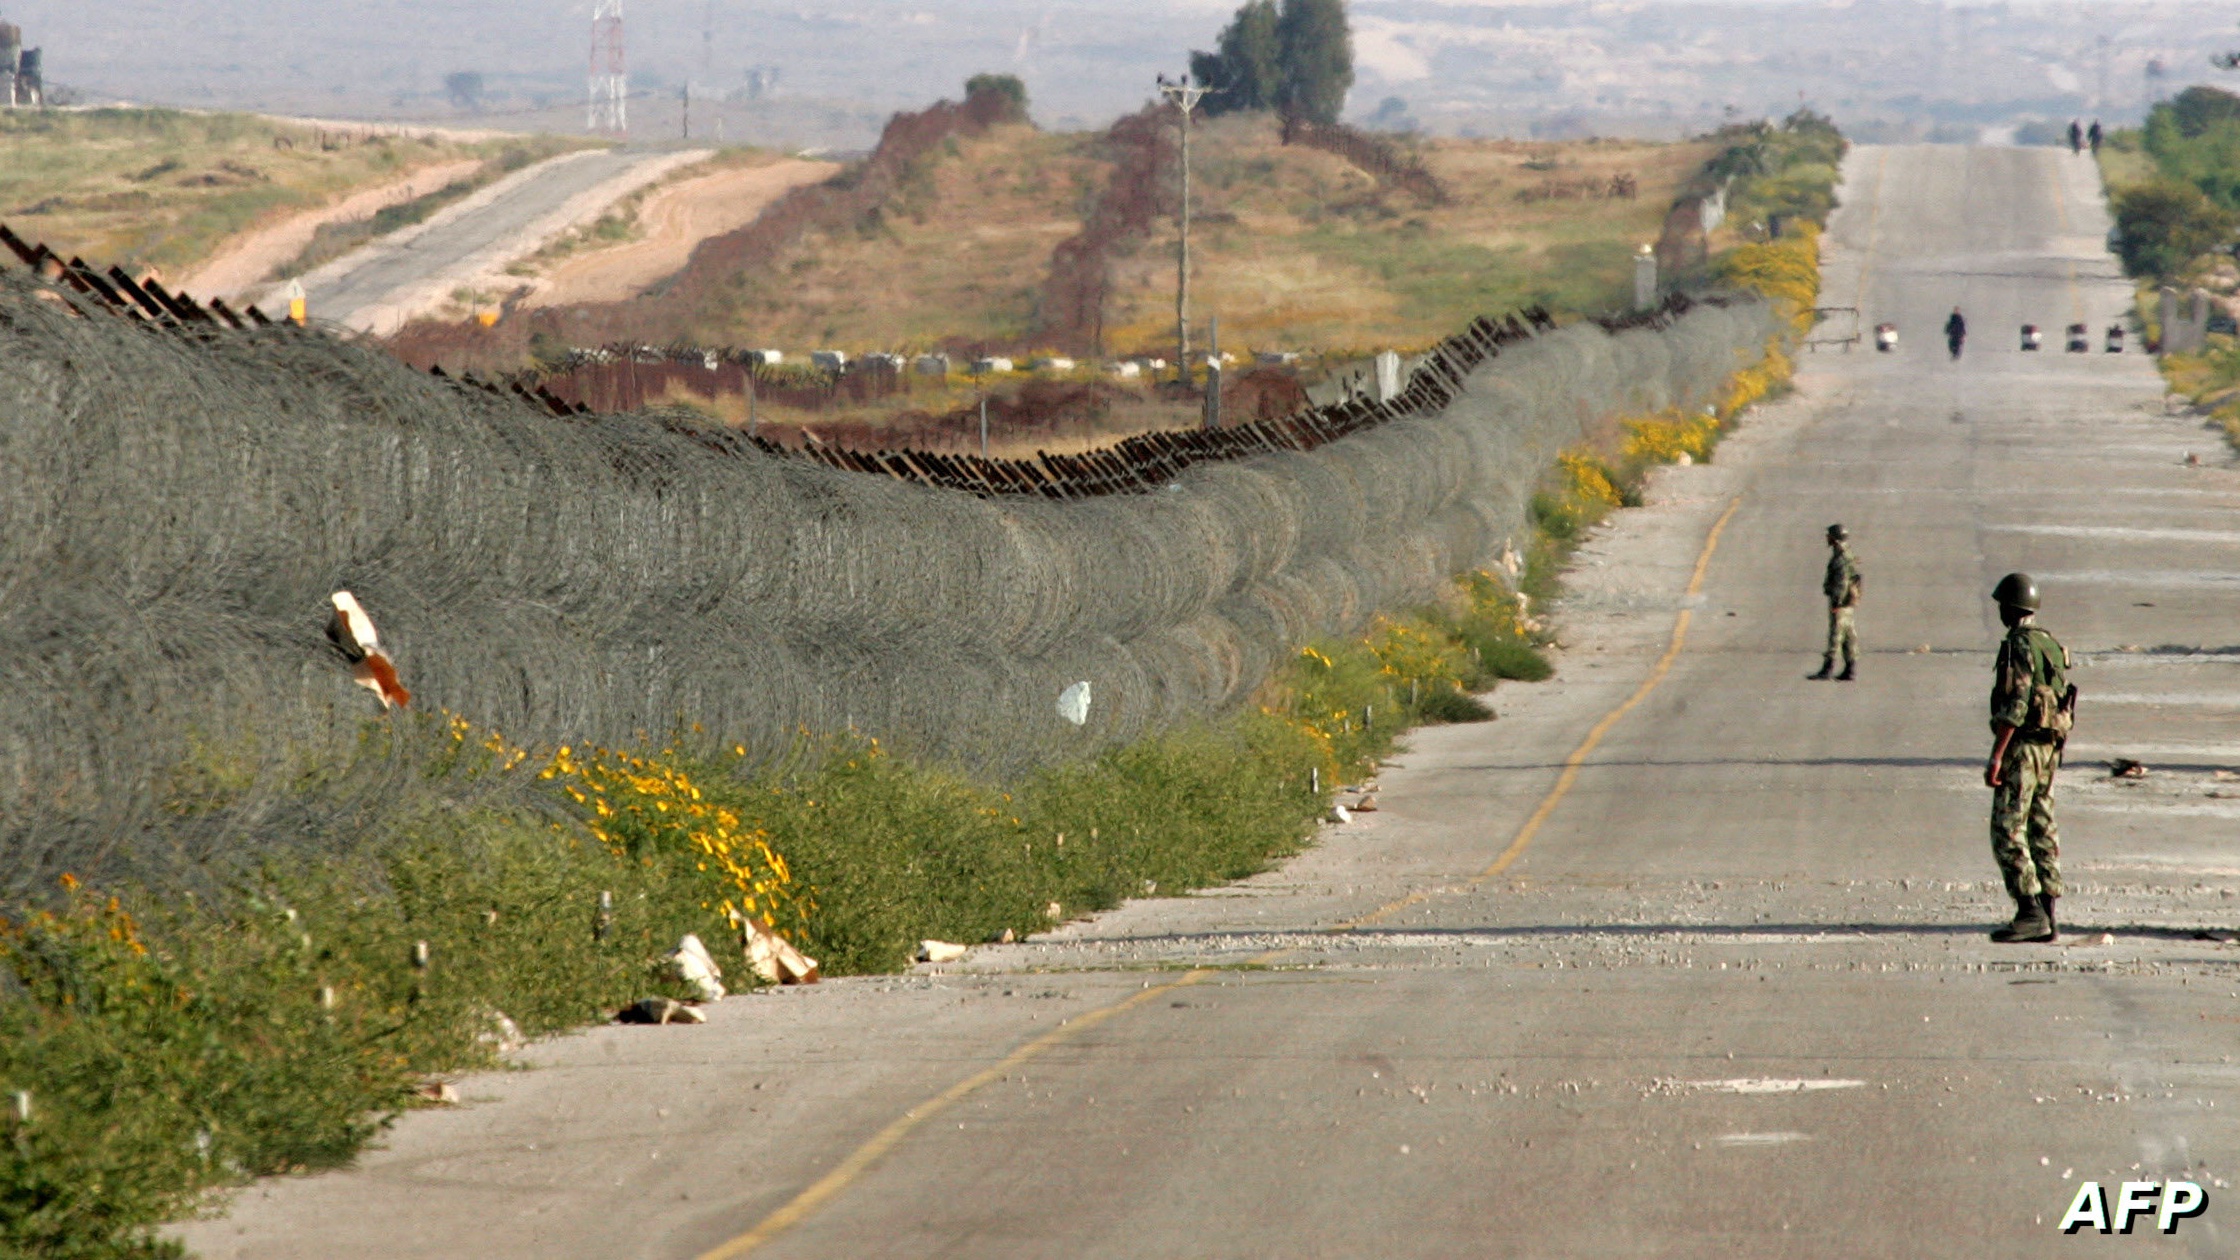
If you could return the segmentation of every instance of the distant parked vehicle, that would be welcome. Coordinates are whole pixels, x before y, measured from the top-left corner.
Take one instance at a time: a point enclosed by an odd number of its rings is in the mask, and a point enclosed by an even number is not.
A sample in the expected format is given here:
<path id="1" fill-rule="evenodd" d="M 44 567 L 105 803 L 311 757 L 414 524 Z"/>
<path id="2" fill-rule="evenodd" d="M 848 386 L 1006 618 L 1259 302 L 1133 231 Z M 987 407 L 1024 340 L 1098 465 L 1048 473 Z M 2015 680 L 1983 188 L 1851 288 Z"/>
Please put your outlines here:
<path id="1" fill-rule="evenodd" d="M 2066 330 L 2066 351 L 2073 353 L 2089 353 L 2090 343 L 2088 326 L 2083 323 L 2071 323 Z"/>
<path id="2" fill-rule="evenodd" d="M 2106 330 L 2105 337 L 2105 353 L 2122 353 L 2125 347 L 2125 328 L 2120 324 L 2110 324 Z"/>
<path id="3" fill-rule="evenodd" d="M 2028 352 L 2034 352 L 2040 350 L 2042 343 L 2042 331 L 2034 324 L 2023 324 L 2020 331 L 2020 350 Z"/>
<path id="4" fill-rule="evenodd" d="M 1885 322 L 1877 325 L 1875 329 L 1875 344 L 1878 351 L 1886 353 L 1895 351 L 1898 343 L 1898 330 L 1894 323 Z"/>

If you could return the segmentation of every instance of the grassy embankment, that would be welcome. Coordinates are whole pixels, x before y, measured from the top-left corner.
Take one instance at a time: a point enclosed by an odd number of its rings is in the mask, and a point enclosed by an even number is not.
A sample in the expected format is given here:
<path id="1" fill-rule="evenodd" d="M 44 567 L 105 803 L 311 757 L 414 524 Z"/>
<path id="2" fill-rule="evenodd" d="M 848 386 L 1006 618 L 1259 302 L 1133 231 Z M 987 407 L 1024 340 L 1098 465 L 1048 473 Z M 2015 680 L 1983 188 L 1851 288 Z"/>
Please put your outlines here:
<path id="1" fill-rule="evenodd" d="M 340 126 L 328 129 L 235 113 L 191 113 L 147 107 L 75 111 L 0 111 L 0 217 L 25 238 L 44 241 L 60 253 L 117 263 L 135 271 L 153 267 L 174 278 L 213 255 L 230 236 L 326 204 L 354 191 L 402 179 L 422 167 L 470 159 L 484 161 L 483 173 L 448 197 L 457 197 L 504 170 L 584 143 L 545 136 L 471 141 L 372 135 Z M 434 210 L 432 205 L 383 211 L 393 229 Z"/>
<path id="2" fill-rule="evenodd" d="M 2204 290 L 2225 314 L 2240 308 L 2240 268 L 2233 256 L 2235 230 L 2240 227 L 2240 95 L 2197 86 L 2154 108 L 2141 129 L 2111 132 L 2098 157 L 2117 223 L 2118 250 L 2137 285 L 2136 321 L 2149 344 L 2161 343 L 2159 289 Z M 2200 351 L 2161 354 L 2158 362 L 2170 389 L 2201 407 L 2234 445 L 2240 445 L 2240 340 L 2227 333 L 2211 333 Z"/>
<path id="3" fill-rule="evenodd" d="M 346 858 L 310 856 L 230 873 L 227 889 L 198 899 L 72 886 L 0 930 L 0 958 L 16 989 L 0 1000 L 0 1091 L 23 1091 L 0 1150 L 0 1253 L 79 1258 L 171 1255 L 150 1229 L 249 1177 L 343 1164 L 434 1075 L 491 1064 L 505 1016 L 531 1037 L 598 1020 L 629 999 L 677 989 L 656 962 L 684 931 L 723 943 L 733 907 L 771 919 L 835 974 L 898 969 L 920 937 L 972 941 L 1048 927 L 1048 902 L 1070 917 L 1153 891 L 1172 893 L 1253 873 L 1307 843 L 1340 782 L 1360 782 L 1412 724 L 1483 716 L 1473 696 L 1503 679 L 1544 677 L 1540 631 L 1501 577 L 1465 573 L 1433 605 L 1379 616 L 1362 635 L 1305 646 L 1237 716 L 1155 736 L 1091 761 L 999 785 L 908 762 L 860 740 L 809 746 L 781 766 L 747 771 L 740 751 L 706 747 L 697 737 L 657 750 L 519 749 L 461 718 L 369 724 L 361 756 L 417 768 L 409 819 Z M 1519 588 L 1545 598 L 1580 533 L 1632 497 L 1649 468 L 1682 455 L 1708 459 L 1725 424 L 1784 383 L 1788 362 L 1777 354 L 1737 374 L 1715 414 L 1638 417 L 1551 468 L 1533 508 L 1538 530 Z M 1734 251 L 1729 276 L 1809 308 L 1816 252 L 1811 233 Z M 223 803 L 224 767 L 202 767 L 171 804 L 185 814 Z M 306 793 L 351 766 L 304 775 Z M 515 802 L 460 811 L 456 798 Z M 738 950 L 717 946 L 738 981 Z"/>

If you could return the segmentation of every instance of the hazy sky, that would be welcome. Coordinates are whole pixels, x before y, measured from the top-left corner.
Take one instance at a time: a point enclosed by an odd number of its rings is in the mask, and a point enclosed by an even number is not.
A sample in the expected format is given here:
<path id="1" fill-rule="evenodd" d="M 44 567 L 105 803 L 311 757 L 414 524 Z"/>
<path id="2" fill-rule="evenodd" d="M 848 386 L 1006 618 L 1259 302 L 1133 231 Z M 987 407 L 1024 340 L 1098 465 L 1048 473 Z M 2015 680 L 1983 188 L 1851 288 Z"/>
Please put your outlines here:
<path id="1" fill-rule="evenodd" d="M 1351 110 L 1362 117 L 1393 96 L 1410 119 L 1437 129 L 1515 130 L 1537 119 L 1570 117 L 1587 127 L 1683 127 L 1732 113 L 1758 114 L 1804 98 L 1853 117 L 1977 120 L 2076 112 L 2135 113 L 2152 93 L 2197 81 L 2235 81 L 2208 66 L 2207 54 L 2240 41 L 2237 0 L 1943 6 L 1918 0 L 1663 0 L 1659 3 L 1485 0 L 1352 0 L 1360 76 Z M 590 0 L 0 0 L 0 14 L 46 50 L 49 78 L 99 94 L 165 102 L 368 114 L 444 112 L 443 77 L 464 70 L 483 74 L 494 114 L 581 99 L 588 51 Z M 1191 47 L 1209 47 L 1235 0 L 626 0 L 629 59 L 636 87 L 670 94 L 689 79 L 696 95 L 744 94 L 758 69 L 776 69 L 777 91 L 790 98 L 845 100 L 882 113 L 951 94 L 975 70 L 1013 71 L 1028 81 L 1038 119 L 1055 125 L 1097 125 L 1147 98 L 1155 72 L 1181 70 Z"/>

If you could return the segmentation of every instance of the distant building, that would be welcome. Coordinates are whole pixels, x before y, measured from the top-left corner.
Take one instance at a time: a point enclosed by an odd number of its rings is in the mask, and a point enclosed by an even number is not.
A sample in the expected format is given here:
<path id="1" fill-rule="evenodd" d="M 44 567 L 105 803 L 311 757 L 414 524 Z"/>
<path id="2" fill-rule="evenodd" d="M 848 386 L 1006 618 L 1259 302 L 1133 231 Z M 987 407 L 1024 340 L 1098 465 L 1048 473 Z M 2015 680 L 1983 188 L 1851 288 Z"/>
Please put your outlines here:
<path id="1" fill-rule="evenodd" d="M 25 48 L 20 27 L 0 22 L 0 105 L 11 108 L 22 106 L 40 106 L 46 102 L 41 67 L 41 49 Z"/>

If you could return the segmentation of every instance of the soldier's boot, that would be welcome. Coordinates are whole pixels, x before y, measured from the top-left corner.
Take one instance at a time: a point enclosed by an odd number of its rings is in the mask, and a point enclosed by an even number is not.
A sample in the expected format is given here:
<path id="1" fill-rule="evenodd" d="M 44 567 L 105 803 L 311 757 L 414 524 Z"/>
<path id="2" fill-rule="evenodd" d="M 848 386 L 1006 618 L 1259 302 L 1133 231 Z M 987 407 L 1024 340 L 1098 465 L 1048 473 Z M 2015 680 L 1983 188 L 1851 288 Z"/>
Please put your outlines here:
<path id="1" fill-rule="evenodd" d="M 2037 899 L 2044 915 L 2047 926 L 2045 939 L 2049 942 L 2058 938 L 2058 930 L 2056 910 L 2057 895 L 2041 893 Z"/>
<path id="2" fill-rule="evenodd" d="M 2018 899 L 2016 916 L 2009 924 L 1990 933 L 1990 939 L 1999 943 L 2032 943 L 2051 940 L 2052 926 L 2039 899 L 2035 895 Z"/>
<path id="3" fill-rule="evenodd" d="M 1847 682 L 1856 680 L 1855 662 L 1847 659 L 1841 673 L 1836 675 L 1835 680 Z"/>
<path id="4" fill-rule="evenodd" d="M 1831 654 L 1823 657 L 1819 670 L 1815 673 L 1806 676 L 1807 680 L 1828 680 L 1834 673 L 1834 659 Z"/>

